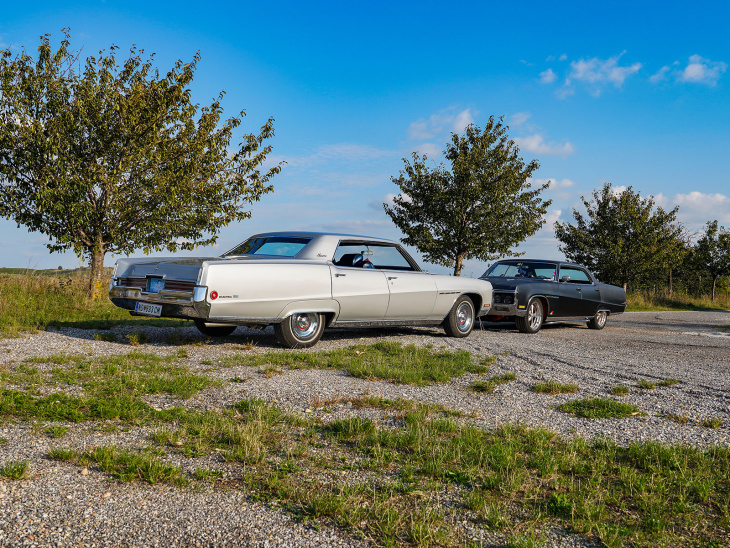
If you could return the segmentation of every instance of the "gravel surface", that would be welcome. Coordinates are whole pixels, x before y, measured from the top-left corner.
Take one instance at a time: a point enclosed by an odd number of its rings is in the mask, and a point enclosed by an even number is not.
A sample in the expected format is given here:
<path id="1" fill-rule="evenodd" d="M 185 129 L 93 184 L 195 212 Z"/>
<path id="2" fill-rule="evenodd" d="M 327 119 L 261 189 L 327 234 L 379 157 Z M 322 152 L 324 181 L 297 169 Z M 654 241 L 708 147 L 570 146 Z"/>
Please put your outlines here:
<path id="1" fill-rule="evenodd" d="M 155 407 L 184 406 L 208 409 L 220 408 L 245 398 L 259 397 L 303 416 L 314 416 L 326 421 L 356 414 L 382 420 L 388 414 L 378 409 L 355 409 L 344 400 L 365 394 L 435 403 L 466 413 L 466 420 L 490 428 L 506 422 L 545 427 L 566 436 L 609 437 L 624 445 L 635 441 L 653 440 L 705 447 L 712 444 L 730 446 L 730 312 L 644 312 L 611 317 L 604 331 L 589 330 L 582 324 L 551 325 L 534 335 L 522 334 L 509 326 L 485 324 L 466 339 L 447 338 L 439 329 L 329 330 L 313 351 L 386 340 L 499 356 L 489 375 L 515 371 L 517 380 L 498 386 L 493 393 L 477 394 L 466 389 L 471 383 L 486 376 L 467 374 L 448 383 L 420 387 L 357 379 L 340 370 L 296 370 L 266 378 L 257 367 L 216 367 L 216 362 L 227 355 L 279 351 L 271 329 L 260 331 L 241 328 L 224 340 L 210 341 L 191 328 L 120 327 L 113 330 L 120 342 L 97 341 L 93 337 L 97 331 L 65 329 L 0 340 L 0 368 L 13 368 L 29 357 L 55 354 L 112 355 L 138 350 L 163 355 L 176 354 L 184 344 L 189 368 L 224 382 L 237 377 L 247 382 L 225 382 L 222 387 L 201 392 L 188 400 L 152 396 L 145 400 Z M 30 479 L 19 481 L 0 480 L 0 546 L 147 546 L 177 544 L 185 546 L 366 546 L 336 528 L 300 523 L 276 507 L 249 502 L 246 492 L 235 486 L 178 488 L 111 481 L 102 472 L 51 461 L 45 456 L 49 448 L 60 445 L 81 449 L 102 445 L 142 448 L 150 444 L 148 427 L 136 427 L 108 432 L 93 424 L 72 424 L 63 440 L 54 440 L 36 424 L 9 421 L 1 424 L 0 465 L 11 460 L 29 460 Z M 619 400 L 638 406 L 647 415 L 620 419 L 581 419 L 555 410 L 556 405 L 579 397 L 611 397 L 610 389 L 619 384 L 630 386 L 630 393 Z M 578 393 L 554 396 L 537 394 L 531 388 L 543 379 L 579 385 Z M 592 546 L 586 539 L 546 530 L 546 546 Z M 640 379 L 654 383 L 675 378 L 678 384 L 646 391 L 635 386 Z M 127 334 L 144 332 L 147 342 L 136 348 L 127 343 Z M 501 541 L 498 536 L 473 533 L 488 546 Z M 199 467 L 207 457 L 192 463 L 178 455 L 179 464 L 187 468 Z M 723 425 L 715 430 L 702 425 L 708 419 L 719 419 Z M 683 425 L 669 417 L 686 417 Z M 334 401 L 324 409 L 317 404 Z"/>

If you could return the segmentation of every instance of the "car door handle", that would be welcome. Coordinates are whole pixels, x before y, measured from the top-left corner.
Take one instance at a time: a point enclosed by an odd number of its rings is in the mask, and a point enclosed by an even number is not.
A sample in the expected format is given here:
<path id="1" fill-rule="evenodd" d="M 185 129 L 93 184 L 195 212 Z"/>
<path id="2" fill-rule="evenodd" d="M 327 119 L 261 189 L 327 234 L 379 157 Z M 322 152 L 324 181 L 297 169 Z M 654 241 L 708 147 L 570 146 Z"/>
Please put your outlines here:
<path id="1" fill-rule="evenodd" d="M 393 280 L 399 278 L 396 276 L 388 276 L 387 279 L 389 280 Z"/>
<path id="2" fill-rule="evenodd" d="M 346 275 L 347 274 L 339 273 L 335 273 L 335 277 L 345 277 Z"/>

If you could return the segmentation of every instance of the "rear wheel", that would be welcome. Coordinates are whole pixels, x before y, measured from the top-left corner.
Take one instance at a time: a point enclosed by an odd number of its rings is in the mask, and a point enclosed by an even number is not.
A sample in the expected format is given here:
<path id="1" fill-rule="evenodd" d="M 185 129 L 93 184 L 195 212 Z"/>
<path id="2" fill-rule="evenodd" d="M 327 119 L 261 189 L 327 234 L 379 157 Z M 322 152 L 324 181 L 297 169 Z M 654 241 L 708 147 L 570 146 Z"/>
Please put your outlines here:
<path id="1" fill-rule="evenodd" d="M 468 336 L 471 332 L 474 326 L 475 313 L 474 309 L 474 305 L 471 299 L 466 296 L 461 296 L 455 303 L 444 322 L 443 326 L 445 331 L 448 336 L 460 338 Z"/>
<path id="2" fill-rule="evenodd" d="M 274 324 L 274 330 L 278 343 L 287 348 L 307 348 L 313 346 L 322 336 L 324 329 L 324 315 L 317 313 L 307 312 L 309 313 L 296 313 L 292 315 L 279 324 Z"/>
<path id="3" fill-rule="evenodd" d="M 596 315 L 587 322 L 588 327 L 591 329 L 600 330 L 604 328 L 606 324 L 608 315 L 606 311 L 599 311 Z"/>
<path id="4" fill-rule="evenodd" d="M 232 325 L 212 326 L 208 326 L 201 320 L 195 318 L 194 322 L 197 329 L 203 334 L 207 336 L 214 337 L 224 337 L 229 335 L 233 333 L 238 326 Z"/>
<path id="5" fill-rule="evenodd" d="M 534 298 L 529 303 L 527 307 L 527 315 L 520 317 L 521 316 L 516 317 L 516 325 L 519 331 L 523 333 L 537 333 L 540 329 L 543 323 L 544 315 L 542 302 L 538 298 Z"/>

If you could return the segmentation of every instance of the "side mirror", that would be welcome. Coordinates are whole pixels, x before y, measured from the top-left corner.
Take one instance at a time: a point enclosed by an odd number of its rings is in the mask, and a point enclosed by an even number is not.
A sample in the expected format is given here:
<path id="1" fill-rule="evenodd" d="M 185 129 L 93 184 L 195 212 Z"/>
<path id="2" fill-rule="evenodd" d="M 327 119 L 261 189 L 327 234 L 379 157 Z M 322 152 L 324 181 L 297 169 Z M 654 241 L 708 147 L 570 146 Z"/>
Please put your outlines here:
<path id="1" fill-rule="evenodd" d="M 569 282 L 571 278 L 567 275 L 565 275 L 561 277 L 560 281 L 563 282 Z"/>

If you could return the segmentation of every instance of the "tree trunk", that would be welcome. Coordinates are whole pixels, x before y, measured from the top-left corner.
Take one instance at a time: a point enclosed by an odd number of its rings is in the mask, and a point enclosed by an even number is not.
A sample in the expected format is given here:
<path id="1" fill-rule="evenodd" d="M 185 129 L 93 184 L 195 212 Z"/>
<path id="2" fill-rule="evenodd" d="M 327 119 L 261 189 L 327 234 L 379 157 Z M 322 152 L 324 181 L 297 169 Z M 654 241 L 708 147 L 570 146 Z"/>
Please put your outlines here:
<path id="1" fill-rule="evenodd" d="M 102 243 L 96 243 L 94 247 L 90 250 L 91 262 L 91 267 L 88 296 L 93 300 L 100 298 L 105 287 L 104 273 L 103 269 L 104 265 L 104 258 L 106 252 Z"/>
<path id="2" fill-rule="evenodd" d="M 466 254 L 467 253 L 461 253 L 457 255 L 453 275 L 456 276 L 460 276 L 463 268 L 463 261 Z"/>
<path id="3" fill-rule="evenodd" d="M 711 299 L 714 303 L 715 300 L 716 284 L 716 282 L 717 278 L 713 278 L 712 290 L 712 294 Z"/>

